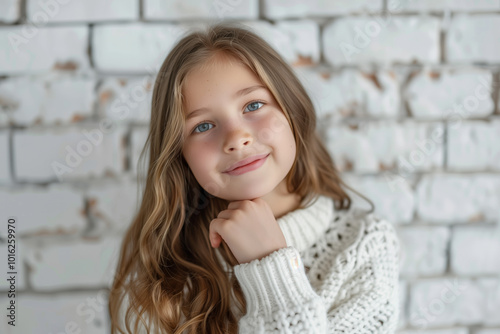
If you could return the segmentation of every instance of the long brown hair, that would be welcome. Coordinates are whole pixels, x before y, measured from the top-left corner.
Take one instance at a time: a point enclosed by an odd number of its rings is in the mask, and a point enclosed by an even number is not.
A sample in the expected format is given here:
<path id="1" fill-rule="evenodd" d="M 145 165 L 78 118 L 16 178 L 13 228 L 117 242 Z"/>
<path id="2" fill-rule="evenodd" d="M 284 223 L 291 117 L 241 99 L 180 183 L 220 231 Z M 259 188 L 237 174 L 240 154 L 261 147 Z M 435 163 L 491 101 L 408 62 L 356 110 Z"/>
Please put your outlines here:
<path id="1" fill-rule="evenodd" d="M 209 237 L 210 221 L 226 208 L 229 202 L 211 195 L 199 185 L 182 155 L 184 120 L 182 88 L 186 75 L 197 66 L 204 66 L 215 54 L 222 53 L 239 61 L 255 73 L 271 92 L 287 118 L 295 138 L 297 153 L 293 165 L 286 178 L 288 190 L 301 196 L 301 209 L 308 206 L 321 194 L 334 199 L 336 210 L 348 209 L 352 201 L 342 187 L 346 187 L 365 198 L 342 181 L 332 159 L 316 132 L 316 115 L 312 102 L 291 68 L 272 47 L 252 31 L 235 23 L 216 23 L 203 30 L 194 30 L 183 36 L 167 56 L 157 76 L 153 92 L 150 129 L 141 157 L 148 151 L 149 160 L 142 199 L 138 212 L 124 237 L 117 269 L 110 293 L 109 308 L 113 333 L 136 332 L 140 326 L 168 333 L 236 333 L 238 329 L 238 314 L 246 314 L 246 304 L 242 290 L 232 271 L 232 267 L 239 264 L 224 241 L 218 249 L 211 248 Z"/>

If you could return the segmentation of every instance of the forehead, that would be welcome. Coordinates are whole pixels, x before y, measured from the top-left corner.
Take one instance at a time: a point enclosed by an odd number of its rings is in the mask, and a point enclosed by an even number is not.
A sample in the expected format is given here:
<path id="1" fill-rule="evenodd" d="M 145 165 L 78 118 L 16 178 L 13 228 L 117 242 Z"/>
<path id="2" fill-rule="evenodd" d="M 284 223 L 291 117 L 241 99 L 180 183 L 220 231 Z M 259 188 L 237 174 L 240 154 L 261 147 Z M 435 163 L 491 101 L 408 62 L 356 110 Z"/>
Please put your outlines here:
<path id="1" fill-rule="evenodd" d="M 186 111 L 197 108 L 208 107 L 206 104 L 213 100 L 228 99 L 232 97 L 236 91 L 250 86 L 262 84 L 258 77 L 244 64 L 233 61 L 230 62 L 219 61 L 206 65 L 197 67 L 193 69 L 186 75 L 182 88 L 183 101 Z"/>

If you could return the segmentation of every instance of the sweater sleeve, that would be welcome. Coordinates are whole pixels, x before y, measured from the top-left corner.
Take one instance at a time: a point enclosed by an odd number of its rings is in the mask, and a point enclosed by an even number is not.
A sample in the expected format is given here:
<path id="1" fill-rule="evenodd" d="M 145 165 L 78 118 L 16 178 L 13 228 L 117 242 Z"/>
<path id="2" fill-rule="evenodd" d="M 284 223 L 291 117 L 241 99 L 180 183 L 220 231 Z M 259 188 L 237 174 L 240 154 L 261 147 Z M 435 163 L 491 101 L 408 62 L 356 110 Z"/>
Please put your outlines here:
<path id="1" fill-rule="evenodd" d="M 305 273 L 300 254 L 295 247 L 282 248 L 272 253 L 260 260 L 254 260 L 248 263 L 238 265 L 234 267 L 236 277 L 240 283 L 247 302 L 247 312 L 239 321 L 239 334 L 254 333 L 313 333 L 318 334 L 327 332 L 327 317 L 325 305 L 321 297 L 315 293 L 309 282 Z"/>
<path id="2" fill-rule="evenodd" d="M 360 231 L 360 238 L 341 256 L 331 255 L 331 259 L 324 262 L 332 264 L 323 274 L 324 278 L 317 293 L 312 287 L 304 270 L 300 254 L 293 246 L 280 249 L 262 259 L 234 266 L 235 274 L 242 287 L 247 303 L 247 312 L 239 321 L 240 333 L 394 333 L 398 317 L 398 260 L 399 244 L 393 228 L 389 223 L 377 220 L 370 217 Z"/>

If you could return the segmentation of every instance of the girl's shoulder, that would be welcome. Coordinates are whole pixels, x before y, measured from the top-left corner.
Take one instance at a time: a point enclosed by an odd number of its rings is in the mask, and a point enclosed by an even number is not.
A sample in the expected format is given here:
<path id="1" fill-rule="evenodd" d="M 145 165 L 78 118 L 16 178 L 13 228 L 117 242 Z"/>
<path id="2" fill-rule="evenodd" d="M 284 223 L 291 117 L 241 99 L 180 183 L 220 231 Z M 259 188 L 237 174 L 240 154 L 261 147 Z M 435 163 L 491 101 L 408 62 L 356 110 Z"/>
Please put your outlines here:
<path id="1" fill-rule="evenodd" d="M 324 234 L 319 237 L 311 247 L 302 252 L 302 256 L 306 270 L 311 267 L 323 263 L 336 263 L 338 270 L 350 270 L 355 266 L 359 266 L 369 256 L 380 253 L 392 254 L 396 256 L 399 252 L 399 242 L 395 228 L 393 224 L 376 213 L 367 213 L 366 211 L 356 208 L 335 211 L 332 219 Z"/>
<path id="2" fill-rule="evenodd" d="M 394 236 L 397 234 L 393 223 L 377 213 L 366 211 L 355 207 L 350 209 L 335 212 L 330 228 L 336 228 L 339 232 L 342 231 L 348 236 L 356 236 L 355 240 L 360 241 L 368 235 L 377 234 L 385 234 Z"/>

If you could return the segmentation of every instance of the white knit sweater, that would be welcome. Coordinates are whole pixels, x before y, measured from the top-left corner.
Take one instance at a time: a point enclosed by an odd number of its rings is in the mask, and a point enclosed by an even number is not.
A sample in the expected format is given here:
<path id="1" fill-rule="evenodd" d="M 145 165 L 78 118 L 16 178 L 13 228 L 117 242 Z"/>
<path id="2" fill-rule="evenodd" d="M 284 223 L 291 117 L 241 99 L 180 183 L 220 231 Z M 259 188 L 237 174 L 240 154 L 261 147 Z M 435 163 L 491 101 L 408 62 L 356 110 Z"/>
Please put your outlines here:
<path id="1" fill-rule="evenodd" d="M 247 303 L 247 313 L 239 319 L 239 333 L 315 333 L 394 333 L 399 315 L 398 281 L 399 241 L 392 225 L 373 214 L 361 214 L 359 210 L 335 211 L 332 198 L 321 196 L 310 207 L 290 212 L 277 220 L 285 236 L 287 247 L 278 250 L 261 259 L 234 266 L 234 272 L 243 290 Z"/>
<path id="2" fill-rule="evenodd" d="M 261 259 L 234 266 L 233 270 L 242 288 L 247 304 L 247 313 L 239 316 L 239 334 L 274 333 L 291 333 L 310 334 L 333 333 L 355 334 L 394 333 L 399 315 L 398 276 L 399 242 L 393 226 L 385 220 L 380 219 L 373 214 L 360 214 L 358 210 L 336 211 L 332 198 L 321 196 L 308 207 L 290 212 L 277 220 L 287 241 L 287 247 L 278 250 Z M 123 322 L 127 300 L 121 307 Z M 147 333 L 142 326 L 138 333 Z M 153 327 L 152 333 L 158 333 Z M 227 272 L 233 271 L 226 267 Z"/>

